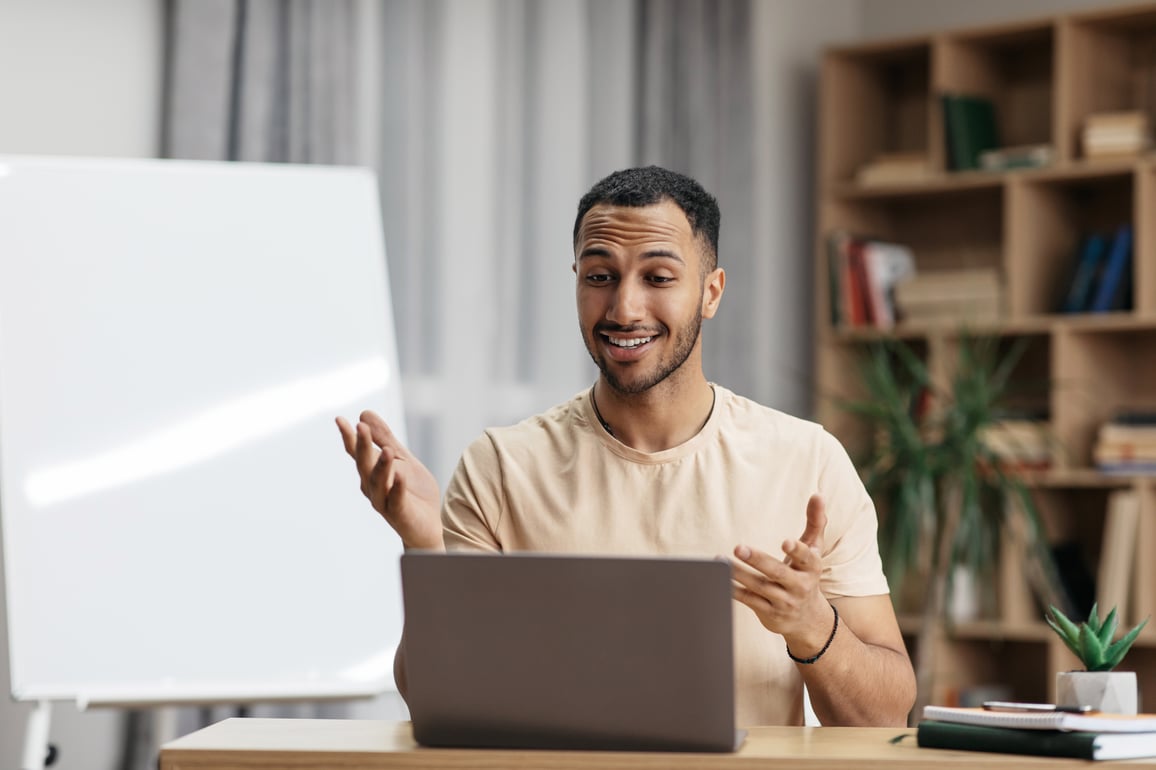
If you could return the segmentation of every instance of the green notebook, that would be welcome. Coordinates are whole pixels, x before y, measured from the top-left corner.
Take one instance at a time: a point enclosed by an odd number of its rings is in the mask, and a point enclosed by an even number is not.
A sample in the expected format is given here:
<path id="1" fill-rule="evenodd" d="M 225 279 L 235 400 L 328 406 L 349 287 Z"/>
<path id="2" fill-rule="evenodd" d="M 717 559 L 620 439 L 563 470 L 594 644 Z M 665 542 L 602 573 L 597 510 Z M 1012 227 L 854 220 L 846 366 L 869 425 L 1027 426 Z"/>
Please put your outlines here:
<path id="1" fill-rule="evenodd" d="M 1098 733 L 988 727 L 927 720 L 922 720 L 917 727 L 917 742 L 920 747 L 1059 757 L 1070 757 L 1097 760 L 1124 759 L 1156 756 L 1156 732 L 1130 733 Z"/>

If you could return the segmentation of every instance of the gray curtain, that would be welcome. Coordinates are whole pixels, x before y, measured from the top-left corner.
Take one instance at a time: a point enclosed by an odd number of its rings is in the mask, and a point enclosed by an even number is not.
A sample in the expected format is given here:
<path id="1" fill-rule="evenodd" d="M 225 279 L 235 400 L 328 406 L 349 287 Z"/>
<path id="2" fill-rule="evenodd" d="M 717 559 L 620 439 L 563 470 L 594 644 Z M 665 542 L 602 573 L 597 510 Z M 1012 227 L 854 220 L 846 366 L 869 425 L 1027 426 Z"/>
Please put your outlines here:
<path id="1" fill-rule="evenodd" d="M 718 196 L 724 214 L 720 258 L 732 277 L 720 317 L 705 326 L 707 376 L 767 403 L 754 369 L 766 363 L 751 335 L 747 303 L 758 301 L 759 290 L 743 273 L 761 258 L 752 246 L 751 0 L 168 0 L 163 154 L 177 158 L 375 165 L 378 174 L 411 448 L 445 484 L 462 449 L 487 426 L 519 420 L 587 388 L 595 375 L 575 324 L 570 230 L 578 199 L 593 182 L 616 169 L 652 162 L 690 173 Z M 221 709 L 183 713 L 181 731 L 223 715 Z M 383 702 L 336 712 L 367 718 L 389 718 Z"/>
<path id="2" fill-rule="evenodd" d="M 719 250 L 720 265 L 735 279 L 727 283 L 725 298 L 715 319 L 704 325 L 704 366 L 707 376 L 746 396 L 765 401 L 757 369 L 766 365 L 746 309 L 760 301 L 758 284 L 748 278 L 756 273 L 754 264 L 769 257 L 755 247 L 753 231 L 753 179 L 752 12 L 750 0 L 640 0 L 638 4 L 638 113 L 635 125 L 638 162 L 662 165 L 693 176 L 718 198 L 722 215 Z"/>
<path id="3" fill-rule="evenodd" d="M 337 164 L 356 162 L 358 113 L 358 4 L 353 0 L 167 0 L 164 116 L 162 123 L 162 155 L 171 158 Z"/>

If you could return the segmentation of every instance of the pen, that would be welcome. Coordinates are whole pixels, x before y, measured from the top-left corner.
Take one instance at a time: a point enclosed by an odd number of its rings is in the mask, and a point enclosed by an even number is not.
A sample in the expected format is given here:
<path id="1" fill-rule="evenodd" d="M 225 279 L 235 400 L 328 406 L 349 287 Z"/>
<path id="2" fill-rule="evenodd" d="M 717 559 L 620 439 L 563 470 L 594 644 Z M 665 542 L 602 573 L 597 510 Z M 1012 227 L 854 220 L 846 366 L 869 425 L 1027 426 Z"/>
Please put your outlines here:
<path id="1" fill-rule="evenodd" d="M 1063 705 L 1040 703 L 1008 702 L 1002 701 L 987 701 L 982 704 L 985 710 L 994 711 L 1070 713 L 1088 713 L 1094 710 L 1090 705 Z"/>

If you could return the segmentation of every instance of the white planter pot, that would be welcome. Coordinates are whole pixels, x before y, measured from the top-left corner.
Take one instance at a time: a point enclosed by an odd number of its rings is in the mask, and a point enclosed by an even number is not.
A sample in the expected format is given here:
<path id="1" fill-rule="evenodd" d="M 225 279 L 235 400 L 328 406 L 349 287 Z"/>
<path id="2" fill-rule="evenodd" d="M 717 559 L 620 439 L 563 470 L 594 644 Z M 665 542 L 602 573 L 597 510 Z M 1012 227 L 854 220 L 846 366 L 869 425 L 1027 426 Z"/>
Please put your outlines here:
<path id="1" fill-rule="evenodd" d="M 1056 678 L 1057 704 L 1063 706 L 1073 706 L 1088 705 L 1101 712 L 1121 714 L 1136 714 L 1138 709 L 1137 681 L 1135 672 L 1127 671 L 1093 672 L 1081 671 L 1058 672 Z"/>
<path id="2" fill-rule="evenodd" d="M 948 601 L 949 615 L 953 623 L 961 624 L 976 620 L 981 616 L 980 601 L 980 589 L 974 572 L 966 566 L 957 566 L 952 570 L 951 583 L 951 589 Z"/>

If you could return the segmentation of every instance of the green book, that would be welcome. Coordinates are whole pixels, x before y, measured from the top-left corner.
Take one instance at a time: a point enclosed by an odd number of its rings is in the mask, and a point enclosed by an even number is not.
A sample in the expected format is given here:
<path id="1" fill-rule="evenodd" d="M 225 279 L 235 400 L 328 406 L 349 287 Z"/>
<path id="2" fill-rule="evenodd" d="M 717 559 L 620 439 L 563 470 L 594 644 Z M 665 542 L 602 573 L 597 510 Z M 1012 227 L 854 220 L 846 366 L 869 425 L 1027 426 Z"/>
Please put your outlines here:
<path id="1" fill-rule="evenodd" d="M 1059 757 L 1070 757 L 1097 760 L 1125 759 L 1156 756 L 1156 732 L 1102 733 L 990 727 L 929 720 L 922 720 L 917 727 L 917 742 L 920 747 Z"/>
<path id="2" fill-rule="evenodd" d="M 999 147 L 999 142 L 994 104 L 991 100 L 983 97 L 958 94 L 942 94 L 942 100 L 947 148 L 947 157 L 949 168 L 955 171 L 980 169 L 981 165 L 979 157 L 981 153 Z"/>

